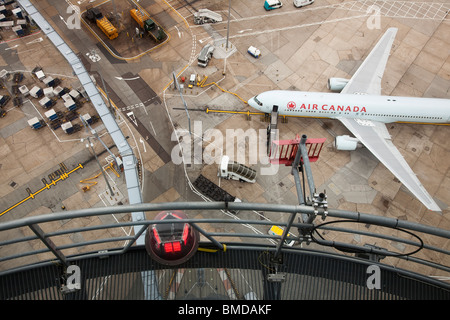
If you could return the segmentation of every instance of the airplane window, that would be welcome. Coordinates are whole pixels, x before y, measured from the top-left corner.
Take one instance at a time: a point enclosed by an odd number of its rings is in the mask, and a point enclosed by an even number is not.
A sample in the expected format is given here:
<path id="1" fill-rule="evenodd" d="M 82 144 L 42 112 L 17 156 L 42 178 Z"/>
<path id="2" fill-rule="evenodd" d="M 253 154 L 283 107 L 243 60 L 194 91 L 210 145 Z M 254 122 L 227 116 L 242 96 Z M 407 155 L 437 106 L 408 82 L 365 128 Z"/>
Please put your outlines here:
<path id="1" fill-rule="evenodd" d="M 255 96 L 254 99 L 257 104 L 261 106 L 263 105 L 257 98 L 257 96 Z"/>

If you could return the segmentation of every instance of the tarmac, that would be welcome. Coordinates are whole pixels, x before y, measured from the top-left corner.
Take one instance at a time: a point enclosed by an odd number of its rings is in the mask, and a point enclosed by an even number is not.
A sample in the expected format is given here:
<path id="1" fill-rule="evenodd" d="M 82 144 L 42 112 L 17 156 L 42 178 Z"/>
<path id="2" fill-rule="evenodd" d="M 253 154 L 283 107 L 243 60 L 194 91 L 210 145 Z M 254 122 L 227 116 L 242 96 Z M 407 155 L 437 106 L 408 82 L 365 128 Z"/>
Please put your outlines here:
<path id="1" fill-rule="evenodd" d="M 141 0 L 138 5 L 156 17 L 169 35 L 169 41 L 137 58 L 136 52 L 123 49 L 127 39 L 120 42 L 121 50 L 114 50 L 114 40 L 100 42 L 94 29 L 68 30 L 64 20 L 67 3 L 45 0 L 35 4 L 93 73 L 99 87 L 109 94 L 120 126 L 141 163 L 143 198 L 148 202 L 198 201 L 203 198 L 188 184 L 202 174 L 228 192 L 245 202 L 298 204 L 294 180 L 289 167 L 280 167 L 276 175 L 258 176 L 255 184 L 224 180 L 217 177 L 217 160 L 233 148 L 235 156 L 242 150 L 249 162 L 249 141 L 210 141 L 203 135 L 214 128 L 225 137 L 227 129 L 265 131 L 268 124 L 260 115 L 206 112 L 206 108 L 225 111 L 257 112 L 243 102 L 263 91 L 281 89 L 327 92 L 327 80 L 331 77 L 350 78 L 388 27 L 399 28 L 382 82 L 383 95 L 450 98 L 450 20 L 445 10 L 450 10 L 450 1 L 406 2 L 403 9 L 378 0 L 380 16 L 369 16 L 366 11 L 371 2 L 320 0 L 305 8 L 297 9 L 287 1 L 282 8 L 269 12 L 265 11 L 260 0 L 232 2 L 228 47 L 226 42 L 228 1 Z M 427 190 L 443 209 L 442 213 L 430 212 L 365 148 L 350 152 L 336 151 L 333 147 L 334 136 L 349 133 L 337 120 L 289 118 L 278 122 L 280 139 L 291 139 L 304 134 L 311 138 L 327 138 L 318 161 L 311 165 L 317 191 L 326 190 L 330 208 L 362 212 L 450 229 L 450 146 L 448 126 L 388 124 L 393 141 Z M 127 195 L 120 192 L 114 200 L 106 193 L 108 186 L 100 174 L 89 191 L 83 191 L 80 181 L 96 176 L 100 171 L 98 163 L 86 144 L 89 133 L 83 129 L 71 135 L 48 127 L 32 131 L 26 120 L 36 116 L 45 119 L 44 111 L 35 98 L 28 98 L 20 109 L 10 103 L 4 109 L 8 114 L 0 120 L 0 212 L 0 222 L 53 212 L 127 203 Z M 23 71 L 27 86 L 41 83 L 29 72 L 39 64 L 45 73 L 60 77 L 67 88 L 79 88 L 80 84 L 50 41 L 37 30 L 29 36 L 20 38 L 2 33 L 0 68 L 10 72 Z M 214 164 L 196 163 L 206 153 L 192 155 L 191 163 L 176 166 L 170 159 L 177 140 L 174 131 L 185 136 L 189 125 L 179 92 L 172 86 L 172 72 L 186 79 L 193 73 L 217 84 L 189 89 L 185 82 L 182 91 L 188 109 L 196 143 L 200 145 L 202 152 L 209 146 L 215 147 Z M 361 236 L 326 232 L 327 239 L 359 244 L 370 243 L 406 253 L 409 248 L 398 243 Z M 75 171 L 63 180 L 7 212 L 3 212 L 25 198 L 43 186 L 43 180 L 60 168 L 62 162 L 70 171 L 82 163 L 83 168 Z M 48 230 L 131 220 L 129 215 L 111 215 L 73 221 L 53 222 Z M 193 23 L 192 13 L 201 8 L 207 8 L 222 14 L 223 22 L 198 26 Z M 102 230 L 102 235 L 81 233 L 60 239 L 64 243 L 80 242 L 95 238 L 130 234 L 131 229 Z M 197 67 L 196 57 L 207 42 L 215 45 L 214 57 L 206 68 Z M 266 212 L 241 212 L 236 216 L 241 219 L 267 219 L 275 222 L 285 219 L 281 214 Z M 92 126 L 114 154 L 117 150 L 103 125 L 99 122 Z M 94 148 L 102 168 L 110 163 L 109 153 L 98 141 L 94 141 Z M 119 190 L 126 190 L 123 176 L 107 170 L 107 182 Z M 208 231 L 244 232 L 245 227 L 209 225 Z M 420 252 L 419 257 L 449 265 L 448 257 Z M 249 45 L 261 49 L 262 57 L 255 59 L 246 52 Z M 72 254 L 96 250 L 104 247 L 79 247 L 64 253 Z M 430 236 L 432 245 L 449 249 L 450 240 L 439 242 Z M 1 256 L 11 255 L 18 246 L 1 247 Z M 79 113 L 95 113 L 94 108 L 86 102 Z M 352 227 L 371 232 L 381 228 L 359 225 Z M 393 260 L 392 265 L 409 268 L 408 262 Z M 83 12 L 89 2 L 72 3 Z M 30 242 L 23 250 L 40 248 L 38 243 Z M 3 232 L 1 240 L 17 236 Z M 10 262 L 2 262 L 0 268 L 10 268 Z M 2 91 L 11 89 L 11 79 Z M 238 237 L 226 238 L 230 241 L 241 241 Z M 370 29 L 371 23 L 378 22 L 377 28 Z M 191 217 L 201 217 L 201 213 L 193 212 Z M 260 170 L 262 165 L 258 163 L 251 167 Z M 39 255 L 39 260 L 47 259 L 49 255 Z M 30 236 L 30 231 L 24 230 L 22 236 Z M 260 133 L 258 138 L 262 141 L 267 138 Z M 63 107 L 59 100 L 54 108 Z M 211 217 L 223 217 L 214 212 Z M 147 213 L 150 220 L 154 213 Z M 388 230 L 391 235 L 398 231 Z"/>

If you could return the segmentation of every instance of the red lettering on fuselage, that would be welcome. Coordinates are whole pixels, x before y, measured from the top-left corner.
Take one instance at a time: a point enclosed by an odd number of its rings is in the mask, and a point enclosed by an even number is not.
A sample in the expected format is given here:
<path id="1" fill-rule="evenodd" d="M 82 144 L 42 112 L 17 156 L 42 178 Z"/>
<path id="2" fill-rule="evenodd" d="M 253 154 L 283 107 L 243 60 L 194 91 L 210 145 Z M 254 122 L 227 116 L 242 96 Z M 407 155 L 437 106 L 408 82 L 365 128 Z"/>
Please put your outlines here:
<path id="1" fill-rule="evenodd" d="M 319 110 L 320 107 L 322 111 L 338 111 L 353 112 L 357 113 L 358 112 L 364 113 L 368 111 L 366 109 L 365 107 L 353 106 L 354 107 L 349 106 L 337 105 L 338 106 L 324 104 L 320 106 L 317 104 L 306 104 L 302 103 L 299 109 L 312 110 Z M 287 109 L 291 109 L 289 105 Z M 292 102 L 289 102 L 294 105 L 296 105 Z"/>

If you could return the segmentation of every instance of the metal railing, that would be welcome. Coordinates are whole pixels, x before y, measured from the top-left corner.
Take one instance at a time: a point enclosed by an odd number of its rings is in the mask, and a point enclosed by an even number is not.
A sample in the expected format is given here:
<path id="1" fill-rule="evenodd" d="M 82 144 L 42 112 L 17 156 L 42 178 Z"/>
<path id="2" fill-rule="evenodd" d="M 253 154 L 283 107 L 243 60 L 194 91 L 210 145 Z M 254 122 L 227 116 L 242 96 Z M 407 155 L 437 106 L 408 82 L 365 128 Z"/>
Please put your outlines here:
<path id="1" fill-rule="evenodd" d="M 5 250 L 6 246 L 37 240 L 46 247 L 0 257 L 0 276 L 56 262 L 69 266 L 71 262 L 80 259 L 125 254 L 150 225 L 169 222 L 153 220 L 146 220 L 94 225 L 55 231 L 44 231 L 46 223 L 113 214 L 140 212 L 155 212 L 171 210 L 184 210 L 189 216 L 189 211 L 200 211 L 204 213 L 215 211 L 254 210 L 268 212 L 277 212 L 288 216 L 289 223 L 276 222 L 277 225 L 286 226 L 286 232 L 300 244 L 310 243 L 336 248 L 347 253 L 371 256 L 378 261 L 385 257 L 401 259 L 428 266 L 450 274 L 450 267 L 438 262 L 418 257 L 420 251 L 427 250 L 443 256 L 442 262 L 450 256 L 450 251 L 425 243 L 423 237 L 429 238 L 430 236 L 442 238 L 442 242 L 450 238 L 450 231 L 434 227 L 402 220 L 349 211 L 328 209 L 327 216 L 338 219 L 318 224 L 310 223 L 294 223 L 292 217 L 298 214 L 314 217 L 324 213 L 324 209 L 303 205 L 286 205 L 261 203 L 217 202 L 172 202 L 168 203 L 148 203 L 144 204 L 85 209 L 35 216 L 7 222 L 0 224 L 0 233 L 28 228 L 32 232 L 30 236 L 18 237 L 0 242 L 0 250 Z M 275 223 L 267 220 L 242 220 L 236 217 L 235 219 L 212 219 L 206 218 L 185 220 L 191 224 L 218 250 L 224 250 L 224 240 L 228 237 L 257 240 L 260 244 L 267 243 L 267 247 L 272 251 L 275 258 L 286 248 L 282 237 L 270 235 L 253 227 L 251 232 L 208 232 L 202 224 L 230 224 L 248 226 L 258 226 L 262 229 Z M 408 253 L 394 251 L 371 244 L 357 244 L 334 240 L 327 240 L 318 231 L 351 233 L 381 240 L 386 240 L 411 247 Z M 57 237 L 99 230 L 139 226 L 139 232 L 124 236 L 114 236 L 70 243 Z M 332 224 L 350 222 L 398 230 L 407 236 L 403 238 L 391 235 L 332 226 Z M 63 251 L 75 248 L 101 245 L 107 249 L 106 243 L 125 241 L 124 245 L 107 250 L 100 250 L 69 256 L 65 255 Z M 27 258 L 29 262 L 33 256 L 50 252 L 54 258 L 43 262 L 24 264 L 8 268 L 1 267 L 2 263 Z M 289 247 L 289 250 L 302 250 L 302 246 Z M 294 237 L 295 228 L 299 231 L 299 235 Z M 241 239 L 243 246 L 247 241 Z"/>

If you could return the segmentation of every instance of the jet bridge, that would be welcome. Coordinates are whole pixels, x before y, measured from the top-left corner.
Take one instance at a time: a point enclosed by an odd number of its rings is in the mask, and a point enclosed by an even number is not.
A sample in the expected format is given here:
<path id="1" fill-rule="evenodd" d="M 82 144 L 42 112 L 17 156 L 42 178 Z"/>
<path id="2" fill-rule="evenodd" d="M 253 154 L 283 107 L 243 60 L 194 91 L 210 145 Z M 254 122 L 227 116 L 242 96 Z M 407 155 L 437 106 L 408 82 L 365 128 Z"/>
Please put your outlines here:
<path id="1" fill-rule="evenodd" d="M 278 106 L 274 104 L 272 111 L 270 115 L 270 123 L 268 127 L 267 128 L 267 152 L 268 156 L 271 152 L 271 149 L 272 143 L 275 139 L 277 134 L 277 130 L 278 114 Z"/>

